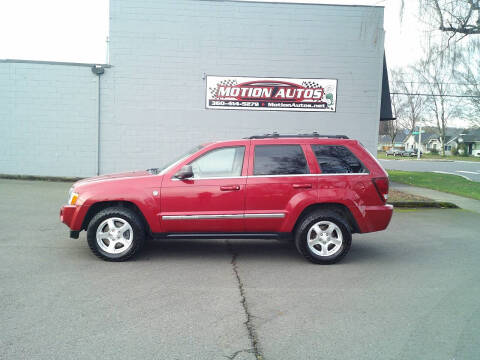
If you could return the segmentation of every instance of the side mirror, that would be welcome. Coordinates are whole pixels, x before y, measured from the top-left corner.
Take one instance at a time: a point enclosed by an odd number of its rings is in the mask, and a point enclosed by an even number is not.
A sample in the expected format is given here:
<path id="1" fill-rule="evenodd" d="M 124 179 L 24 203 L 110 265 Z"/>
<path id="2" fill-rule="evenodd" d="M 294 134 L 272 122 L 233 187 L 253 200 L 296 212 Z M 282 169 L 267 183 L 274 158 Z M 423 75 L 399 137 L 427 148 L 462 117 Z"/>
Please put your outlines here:
<path id="1" fill-rule="evenodd" d="M 194 176 L 193 172 L 192 167 L 191 165 L 184 165 L 175 175 L 176 178 L 181 179 L 185 179 L 190 178 Z"/>

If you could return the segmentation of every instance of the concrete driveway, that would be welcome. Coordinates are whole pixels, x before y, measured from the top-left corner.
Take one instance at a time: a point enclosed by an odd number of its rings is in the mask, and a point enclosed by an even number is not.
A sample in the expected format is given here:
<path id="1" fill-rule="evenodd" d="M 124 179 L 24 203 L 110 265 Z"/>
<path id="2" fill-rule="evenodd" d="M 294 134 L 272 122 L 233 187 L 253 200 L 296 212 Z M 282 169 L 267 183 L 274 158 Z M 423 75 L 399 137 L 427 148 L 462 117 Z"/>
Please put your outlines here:
<path id="1" fill-rule="evenodd" d="M 385 169 L 394 170 L 414 171 L 425 172 L 439 172 L 457 175 L 465 177 L 470 180 L 480 182 L 480 162 L 470 161 L 436 161 L 411 159 L 405 158 L 407 159 L 391 159 L 393 160 L 385 159 L 379 159 L 380 162 Z"/>
<path id="2" fill-rule="evenodd" d="M 480 250 L 478 214 L 462 210 L 432 210 L 395 212 L 390 228 L 383 233 L 355 235 L 351 251 L 341 264 L 330 266 L 315 266 L 304 261 L 289 244 L 272 241 L 176 241 L 154 242 L 133 261 L 122 263 L 105 263 L 90 254 L 83 233 L 79 240 L 68 239 L 67 228 L 58 222 L 58 208 L 65 200 L 69 184 L 58 183 L 0 180 L 0 359 L 299 359 L 475 359 L 480 357 L 480 268 L 477 261 Z"/>

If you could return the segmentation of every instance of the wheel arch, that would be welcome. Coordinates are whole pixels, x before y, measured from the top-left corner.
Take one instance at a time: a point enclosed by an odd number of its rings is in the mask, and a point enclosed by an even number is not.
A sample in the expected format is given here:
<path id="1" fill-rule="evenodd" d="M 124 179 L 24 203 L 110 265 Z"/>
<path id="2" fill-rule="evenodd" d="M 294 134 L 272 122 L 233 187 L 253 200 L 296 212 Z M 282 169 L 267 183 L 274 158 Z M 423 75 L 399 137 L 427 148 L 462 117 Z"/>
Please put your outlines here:
<path id="1" fill-rule="evenodd" d="M 349 208 L 345 205 L 341 203 L 335 203 L 318 203 L 312 204 L 304 208 L 298 217 L 293 228 L 292 232 L 295 233 L 297 228 L 302 222 L 305 217 L 312 212 L 318 210 L 329 210 L 334 212 L 340 215 L 346 220 L 347 224 L 350 228 L 351 233 L 356 233 L 360 232 L 357 222 L 355 218 Z"/>
<path id="2" fill-rule="evenodd" d="M 83 220 L 81 230 L 87 230 L 89 224 L 92 218 L 99 212 L 107 208 L 112 207 L 121 207 L 126 208 L 132 211 L 138 215 L 141 220 L 147 234 L 151 235 L 151 230 L 148 222 L 142 212 L 135 203 L 128 201 L 121 200 L 123 201 L 103 201 L 97 202 L 91 205 L 88 210 Z"/>

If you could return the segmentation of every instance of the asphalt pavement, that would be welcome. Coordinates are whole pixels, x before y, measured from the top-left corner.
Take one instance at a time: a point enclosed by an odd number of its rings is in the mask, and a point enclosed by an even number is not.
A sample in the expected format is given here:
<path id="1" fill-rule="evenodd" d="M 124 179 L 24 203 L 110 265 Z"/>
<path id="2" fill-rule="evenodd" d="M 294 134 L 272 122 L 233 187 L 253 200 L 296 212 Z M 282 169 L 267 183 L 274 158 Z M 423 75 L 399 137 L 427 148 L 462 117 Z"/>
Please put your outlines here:
<path id="1" fill-rule="evenodd" d="M 90 253 L 83 232 L 78 240 L 69 239 L 67 229 L 58 219 L 59 208 L 66 200 L 69 184 L 64 183 L 0 180 L 0 359 L 268 359 L 457 359 L 476 359 L 480 357 L 480 268 L 477 261 L 480 250 L 478 213 L 461 210 L 396 211 L 388 231 L 354 236 L 351 251 L 341 263 L 330 266 L 313 266 L 298 255 L 291 244 L 272 241 L 173 240 L 153 242 L 134 260 L 123 263 L 110 263 L 99 260 Z"/>
<path id="2" fill-rule="evenodd" d="M 410 159 L 406 158 L 404 159 L 379 159 L 380 162 L 385 169 L 394 170 L 414 171 L 425 172 L 435 172 L 451 174 L 462 176 L 470 180 L 480 182 L 480 161 L 445 161 L 423 160 Z"/>

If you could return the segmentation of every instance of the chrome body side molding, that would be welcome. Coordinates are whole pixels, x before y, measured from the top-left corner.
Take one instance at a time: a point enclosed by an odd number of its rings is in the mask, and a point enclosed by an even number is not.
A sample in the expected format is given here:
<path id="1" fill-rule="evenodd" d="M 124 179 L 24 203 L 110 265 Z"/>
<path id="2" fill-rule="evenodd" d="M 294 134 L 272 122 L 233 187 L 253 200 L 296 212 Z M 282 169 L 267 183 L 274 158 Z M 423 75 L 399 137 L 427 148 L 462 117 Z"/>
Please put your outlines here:
<path id="1" fill-rule="evenodd" d="M 286 214 L 282 213 L 261 213 L 255 214 L 216 214 L 194 215 L 162 215 L 162 220 L 192 220 L 215 219 L 241 219 L 246 218 L 250 219 L 255 218 L 284 218 Z"/>

